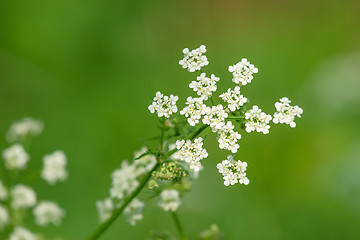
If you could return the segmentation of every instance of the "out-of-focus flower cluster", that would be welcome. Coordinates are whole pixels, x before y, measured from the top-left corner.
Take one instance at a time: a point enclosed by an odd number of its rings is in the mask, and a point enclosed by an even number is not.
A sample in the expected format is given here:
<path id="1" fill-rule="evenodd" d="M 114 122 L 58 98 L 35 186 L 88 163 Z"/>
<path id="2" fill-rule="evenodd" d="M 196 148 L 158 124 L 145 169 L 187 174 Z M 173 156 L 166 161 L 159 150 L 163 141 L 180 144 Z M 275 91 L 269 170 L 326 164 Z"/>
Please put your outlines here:
<path id="1" fill-rule="evenodd" d="M 10 129 L 7 134 L 7 138 L 9 142 L 16 142 L 7 149 L 3 150 L 2 155 L 5 167 L 5 171 L 1 177 L 0 184 L 0 236 L 8 237 L 8 239 L 13 240 L 23 239 L 28 240 L 37 239 L 37 234 L 35 234 L 22 225 L 31 208 L 35 223 L 40 226 L 45 227 L 51 225 L 59 226 L 65 214 L 65 210 L 61 208 L 58 204 L 52 201 L 44 200 L 38 202 L 38 198 L 37 194 L 33 188 L 26 184 L 18 182 L 18 176 L 22 169 L 26 175 L 27 163 L 30 161 L 30 156 L 23 146 L 29 146 L 32 137 L 37 136 L 43 131 L 43 123 L 39 120 L 31 118 L 24 118 L 23 120 L 17 121 L 11 125 Z M 67 176 L 66 165 L 67 160 L 65 154 L 61 151 L 57 151 L 51 155 L 44 156 L 43 161 L 44 165 L 41 173 L 41 177 L 50 184 L 54 185 L 57 181 L 61 181 L 65 180 Z"/>

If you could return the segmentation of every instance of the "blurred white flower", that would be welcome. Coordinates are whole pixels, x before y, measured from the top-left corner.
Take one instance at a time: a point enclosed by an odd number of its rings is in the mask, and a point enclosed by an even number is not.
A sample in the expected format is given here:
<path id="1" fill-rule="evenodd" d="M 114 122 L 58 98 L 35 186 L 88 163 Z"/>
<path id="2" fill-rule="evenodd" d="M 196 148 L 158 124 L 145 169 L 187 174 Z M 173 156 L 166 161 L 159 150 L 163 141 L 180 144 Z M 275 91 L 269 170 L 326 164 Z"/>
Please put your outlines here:
<path id="1" fill-rule="evenodd" d="M 233 78 L 232 81 L 237 84 L 244 85 L 245 85 L 248 83 L 250 83 L 253 78 L 253 73 L 257 73 L 258 71 L 258 69 L 245 58 L 244 57 L 241 61 L 236 64 L 232 66 L 229 66 L 228 70 L 233 74 Z"/>
<path id="2" fill-rule="evenodd" d="M 170 97 L 168 96 L 164 96 L 159 90 L 153 100 L 153 103 L 147 108 L 149 109 L 151 113 L 155 113 L 155 110 L 157 113 L 159 118 L 164 116 L 168 119 L 172 114 L 177 112 L 178 110 L 176 105 L 177 99 L 178 101 L 178 96 L 170 95 Z"/>
<path id="3" fill-rule="evenodd" d="M 238 86 L 236 86 L 233 91 L 230 87 L 225 93 L 224 93 L 220 95 L 220 99 L 221 98 L 226 102 L 228 103 L 228 108 L 231 110 L 229 111 L 234 111 L 238 109 L 242 106 L 247 102 L 247 98 L 240 94 L 240 87 Z"/>
<path id="4" fill-rule="evenodd" d="M 110 193 L 111 197 L 115 198 L 122 199 L 132 193 L 136 188 L 139 184 L 139 183 L 136 178 L 136 173 L 137 169 L 135 165 L 136 164 L 129 164 L 128 161 L 124 160 L 121 164 L 121 168 L 115 170 L 112 175 L 112 186 L 110 190 Z"/>
<path id="5" fill-rule="evenodd" d="M 213 132 L 216 132 L 220 130 L 224 127 L 225 123 L 225 118 L 229 117 L 228 116 L 228 115 L 223 108 L 223 107 L 220 103 L 219 105 L 210 107 L 207 107 L 205 110 L 205 115 L 202 121 L 205 124 L 209 125 L 212 129 Z"/>
<path id="6" fill-rule="evenodd" d="M 60 206 L 56 203 L 51 201 L 42 201 L 33 209 L 33 213 L 35 217 L 35 221 L 38 225 L 46 227 L 50 224 L 52 224 L 56 226 L 60 226 L 62 218 L 65 216 L 65 210 L 59 207 Z"/>
<path id="7" fill-rule="evenodd" d="M 232 155 L 227 156 L 227 160 L 223 160 L 222 162 L 217 164 L 218 172 L 222 174 L 223 175 L 224 183 L 225 186 L 233 185 L 237 183 L 248 185 L 250 181 L 249 180 L 246 176 L 245 172 L 247 167 L 247 163 L 239 160 L 235 161 Z"/>
<path id="8" fill-rule="evenodd" d="M 16 226 L 14 230 L 10 235 L 9 240 L 36 240 L 36 237 L 32 232 L 25 228 L 20 226 Z"/>
<path id="9" fill-rule="evenodd" d="M 201 68 L 209 64 L 209 63 L 206 56 L 202 54 L 206 53 L 206 47 L 202 44 L 200 47 L 191 51 L 190 52 L 188 48 L 183 49 L 184 58 L 183 59 L 179 61 L 179 63 L 184 69 L 188 69 L 189 72 L 193 72 L 197 70 L 201 70 Z"/>
<path id="10" fill-rule="evenodd" d="M 149 171 L 155 166 L 156 162 L 156 157 L 153 155 L 149 154 L 142 157 L 140 159 L 134 160 L 133 164 L 135 165 L 136 169 L 136 175 L 137 177 L 142 175 Z M 138 158 L 140 156 L 148 151 L 147 147 L 145 146 L 144 146 L 139 150 L 134 152 L 134 159 Z"/>
<path id="11" fill-rule="evenodd" d="M 36 136 L 40 135 L 43 130 L 43 122 L 39 120 L 28 117 L 21 120 L 14 122 L 11 126 L 6 136 L 8 141 L 10 142 L 19 141 L 23 140 L 24 138 L 30 135 L 32 136 Z"/>
<path id="12" fill-rule="evenodd" d="M 4 206 L 0 205 L 0 231 L 3 230 L 6 225 L 9 224 L 10 220 L 9 214 L 7 210 Z"/>
<path id="13" fill-rule="evenodd" d="M 68 175 L 67 170 L 66 172 L 67 159 L 63 151 L 59 150 L 51 154 L 43 156 L 43 168 L 41 174 L 41 176 L 48 184 L 53 185 L 57 183 L 59 181 L 64 181 L 67 179 Z"/>
<path id="14" fill-rule="evenodd" d="M 178 150 L 175 154 L 174 158 L 178 159 L 183 160 L 186 162 L 190 163 L 190 168 L 194 170 L 194 171 L 198 171 L 201 170 L 201 165 L 200 161 L 208 156 L 206 149 L 203 149 L 203 139 L 200 137 L 195 139 L 193 143 L 189 140 L 177 140 L 176 143 L 176 147 Z"/>
<path id="15" fill-rule="evenodd" d="M 269 133 L 269 131 L 270 125 L 268 125 L 272 118 L 271 115 L 268 115 L 261 110 L 258 106 L 254 105 L 252 109 L 248 110 L 245 114 L 245 120 L 246 118 L 245 126 L 245 130 L 248 132 L 256 131 L 258 132 L 262 132 L 265 134 Z"/>
<path id="16" fill-rule="evenodd" d="M 189 87 L 195 91 L 202 99 L 206 100 L 213 95 L 211 94 L 217 90 L 217 86 L 216 83 L 221 79 L 212 74 L 210 78 L 205 76 L 207 75 L 205 73 L 201 73 L 201 75 L 197 77 L 197 80 L 199 81 L 192 81 L 189 85 Z"/>
<path id="17" fill-rule="evenodd" d="M 7 200 L 8 196 L 8 191 L 7 189 L 1 180 L 0 181 L 0 201 L 4 201 Z"/>
<path id="18" fill-rule="evenodd" d="M 130 225 L 135 226 L 137 222 L 143 219 L 142 211 L 145 205 L 145 203 L 136 198 L 134 198 L 131 202 L 124 210 L 124 215 L 126 216 L 127 220 L 130 224 Z"/>
<path id="19" fill-rule="evenodd" d="M 166 211 L 173 211 L 173 212 L 177 210 L 181 203 L 181 201 L 179 191 L 173 189 L 171 190 L 163 190 L 160 195 L 161 199 L 158 205 Z"/>
<path id="20" fill-rule="evenodd" d="M 11 190 L 11 196 L 12 200 L 11 204 L 14 209 L 22 209 L 32 207 L 36 204 L 36 195 L 35 191 L 31 188 L 27 186 L 22 184 L 18 184 L 13 188 Z"/>
<path id="21" fill-rule="evenodd" d="M 203 99 L 201 98 L 196 98 L 188 97 L 187 100 L 186 104 L 187 106 L 182 110 L 180 112 L 181 115 L 185 115 L 185 117 L 187 117 L 188 122 L 191 126 L 195 126 L 199 121 L 201 118 L 201 116 L 205 114 L 206 105 L 204 104 L 203 103 Z"/>
<path id="22" fill-rule="evenodd" d="M 21 144 L 16 143 L 10 147 L 4 150 L 2 155 L 4 159 L 6 168 L 10 170 L 19 169 L 23 169 L 25 168 L 28 161 L 29 161 L 30 157 L 26 152 Z"/>
<path id="23" fill-rule="evenodd" d="M 99 220 L 100 223 L 104 222 L 109 219 L 112 215 L 113 214 L 114 206 L 113 201 L 109 198 L 107 198 L 102 201 L 97 201 L 96 204 L 98 210 Z"/>
<path id="24" fill-rule="evenodd" d="M 303 113 L 303 109 L 297 106 L 292 106 L 290 105 L 291 101 L 288 98 L 284 97 L 280 99 L 280 102 L 276 102 L 275 105 L 277 112 L 274 113 L 274 116 L 273 121 L 275 124 L 280 123 L 284 123 L 289 125 L 293 128 L 297 125 L 294 121 L 296 116 L 300 118 L 302 113 Z"/>

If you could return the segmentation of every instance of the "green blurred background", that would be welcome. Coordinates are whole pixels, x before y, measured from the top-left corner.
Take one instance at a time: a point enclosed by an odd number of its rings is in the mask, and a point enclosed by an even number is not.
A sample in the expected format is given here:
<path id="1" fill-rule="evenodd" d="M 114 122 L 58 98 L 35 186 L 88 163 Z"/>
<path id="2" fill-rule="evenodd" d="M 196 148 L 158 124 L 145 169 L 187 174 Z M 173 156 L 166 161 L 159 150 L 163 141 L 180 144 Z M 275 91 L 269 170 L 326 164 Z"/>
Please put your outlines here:
<path id="1" fill-rule="evenodd" d="M 204 163 L 205 168 L 191 193 L 187 195 L 179 211 L 186 233 L 194 239 L 200 231 L 215 222 L 229 239 L 263 240 L 270 239 L 360 239 L 360 11 L 360 1 L 305 0 L 301 1 L 173 1 L 56 0 L 48 1 L 1 1 L 0 2 L 0 133 L 4 136 L 12 121 L 29 115 L 45 121 L 45 132 L 35 139 L 30 152 L 32 160 L 28 171 L 40 167 L 42 155 L 62 148 L 68 156 L 70 176 L 69 181 L 50 188 L 40 180 L 33 183 L 41 199 L 56 199 L 68 212 L 62 227 L 51 227 L 43 231 L 50 237 L 61 236 L 65 239 L 85 239 L 98 224 L 95 201 L 107 197 L 110 184 L 110 175 L 123 159 L 131 159 L 134 151 L 142 147 L 139 139 L 157 135 L 157 117 L 149 113 L 147 107 L 156 91 L 179 95 L 181 108 L 187 96 L 195 94 L 187 86 L 197 75 L 182 69 L 178 62 L 182 57 L 181 50 L 186 47 L 193 48 L 205 43 L 210 64 L 204 71 L 221 77 L 217 94 L 234 85 L 227 67 L 246 57 L 260 69 L 253 82 L 242 89 L 243 93 L 266 112 L 274 112 L 274 102 L 286 95 L 305 110 L 295 129 L 285 126 L 272 126 L 269 135 L 243 132 L 237 157 L 249 164 L 247 173 L 251 181 L 250 185 L 225 187 L 215 165 L 229 153 L 218 149 L 214 138 L 206 143 L 210 156 Z M 101 239 L 145 239 L 153 229 L 176 232 L 169 214 L 156 207 L 156 201 L 151 201 L 144 211 L 144 220 L 132 228 L 121 217 Z M 3 136 L 0 140 L 0 148 L 4 150 L 8 145 Z"/>

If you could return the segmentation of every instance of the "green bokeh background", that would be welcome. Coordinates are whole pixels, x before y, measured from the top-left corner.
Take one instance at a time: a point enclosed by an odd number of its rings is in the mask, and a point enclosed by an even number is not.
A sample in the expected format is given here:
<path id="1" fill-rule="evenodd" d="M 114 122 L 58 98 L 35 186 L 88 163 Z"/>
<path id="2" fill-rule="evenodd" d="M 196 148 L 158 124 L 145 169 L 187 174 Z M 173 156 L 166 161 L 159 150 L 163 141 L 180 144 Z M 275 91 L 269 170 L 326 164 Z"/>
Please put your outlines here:
<path id="1" fill-rule="evenodd" d="M 286 95 L 305 110 L 295 129 L 285 126 L 272 126 L 269 135 L 242 132 L 241 147 L 236 156 L 249 164 L 247 173 L 252 183 L 247 186 L 224 187 L 215 164 L 226 158 L 227 152 L 218 149 L 214 137 L 206 143 L 210 156 L 204 163 L 205 168 L 190 194 L 186 196 L 179 211 L 186 232 L 192 240 L 202 230 L 215 222 L 229 239 L 261 240 L 266 239 L 360 239 L 360 11 L 360 1 L 328 1 L 324 0 L 282 1 L 204 1 L 77 0 L 0 1 L 0 133 L 4 136 L 12 121 L 27 116 L 43 119 L 46 126 L 43 134 L 35 139 L 30 152 L 32 160 L 27 173 L 40 167 L 42 155 L 62 148 L 68 156 L 70 177 L 67 182 L 51 188 L 39 180 L 32 183 L 41 199 L 56 199 L 68 212 L 62 227 L 41 230 L 32 225 L 34 231 L 43 231 L 50 237 L 61 236 L 65 239 L 85 239 L 97 225 L 96 200 L 105 198 L 108 194 L 111 173 L 123 159 L 131 159 L 134 151 L 142 147 L 139 139 L 157 135 L 157 117 L 149 113 L 147 107 L 156 91 L 178 95 L 180 107 L 184 105 L 185 97 L 195 94 L 187 86 L 197 76 L 182 69 L 178 64 L 184 47 L 195 48 L 202 44 L 207 45 L 209 64 L 205 71 L 221 77 L 217 94 L 234 85 L 227 67 L 246 57 L 260 69 L 253 82 L 242 89 L 243 93 L 266 112 L 274 112 L 273 102 Z M 152 229 L 176 232 L 169 214 L 158 208 L 153 199 L 144 210 L 144 220 L 135 227 L 130 227 L 122 217 L 105 233 L 102 239 L 146 239 Z M 0 148 L 4 150 L 8 145 L 3 136 L 0 140 Z"/>

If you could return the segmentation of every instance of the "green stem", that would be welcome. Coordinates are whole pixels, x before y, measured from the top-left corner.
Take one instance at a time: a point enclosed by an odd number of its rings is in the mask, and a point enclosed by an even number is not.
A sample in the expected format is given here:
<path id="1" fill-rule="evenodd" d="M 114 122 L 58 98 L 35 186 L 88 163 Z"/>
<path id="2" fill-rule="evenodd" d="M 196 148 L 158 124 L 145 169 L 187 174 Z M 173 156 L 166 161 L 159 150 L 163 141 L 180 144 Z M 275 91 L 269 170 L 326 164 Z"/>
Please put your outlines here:
<path id="1" fill-rule="evenodd" d="M 122 206 L 114 211 L 112 216 L 105 222 L 99 225 L 91 235 L 88 239 L 89 240 L 94 240 L 99 238 L 110 226 L 122 213 L 123 211 L 127 206 L 141 191 L 144 188 L 151 177 L 153 172 L 157 170 L 161 164 L 161 163 L 160 159 L 156 159 L 158 160 L 156 164 L 143 178 L 139 185 L 136 189 L 129 197 L 125 198 L 124 203 L 121 205 Z M 196 136 L 200 134 L 202 131 L 208 127 L 208 125 L 203 125 L 196 131 L 190 135 L 187 139 L 193 140 Z M 178 150 L 176 149 L 172 150 L 174 151 L 168 152 L 167 156 L 170 156 Z M 162 134 L 160 141 L 162 144 L 164 140 L 164 135 Z M 162 148 L 160 145 L 160 149 L 162 152 Z"/>
<path id="2" fill-rule="evenodd" d="M 245 118 L 245 116 L 229 116 L 225 119 L 229 120 L 227 119 L 240 120 Z"/>
<path id="3" fill-rule="evenodd" d="M 156 171 L 160 165 L 158 161 L 155 166 L 151 169 L 151 171 L 146 174 L 136 189 L 129 197 L 125 198 L 124 202 L 121 206 L 120 208 L 119 208 L 114 211 L 112 216 L 105 222 L 98 226 L 88 239 L 89 240 L 93 240 L 97 239 L 104 233 L 107 228 L 109 228 L 112 223 L 121 215 L 123 211 L 127 206 L 140 192 L 145 186 L 152 175 L 152 172 Z"/>
<path id="4" fill-rule="evenodd" d="M 210 99 L 213 106 L 215 106 L 215 104 L 212 96 L 211 95 Z"/>
<path id="5" fill-rule="evenodd" d="M 178 232 L 181 240 L 187 240 L 187 238 L 184 232 L 178 217 L 176 213 L 177 212 L 171 212 L 172 217 Z"/>

